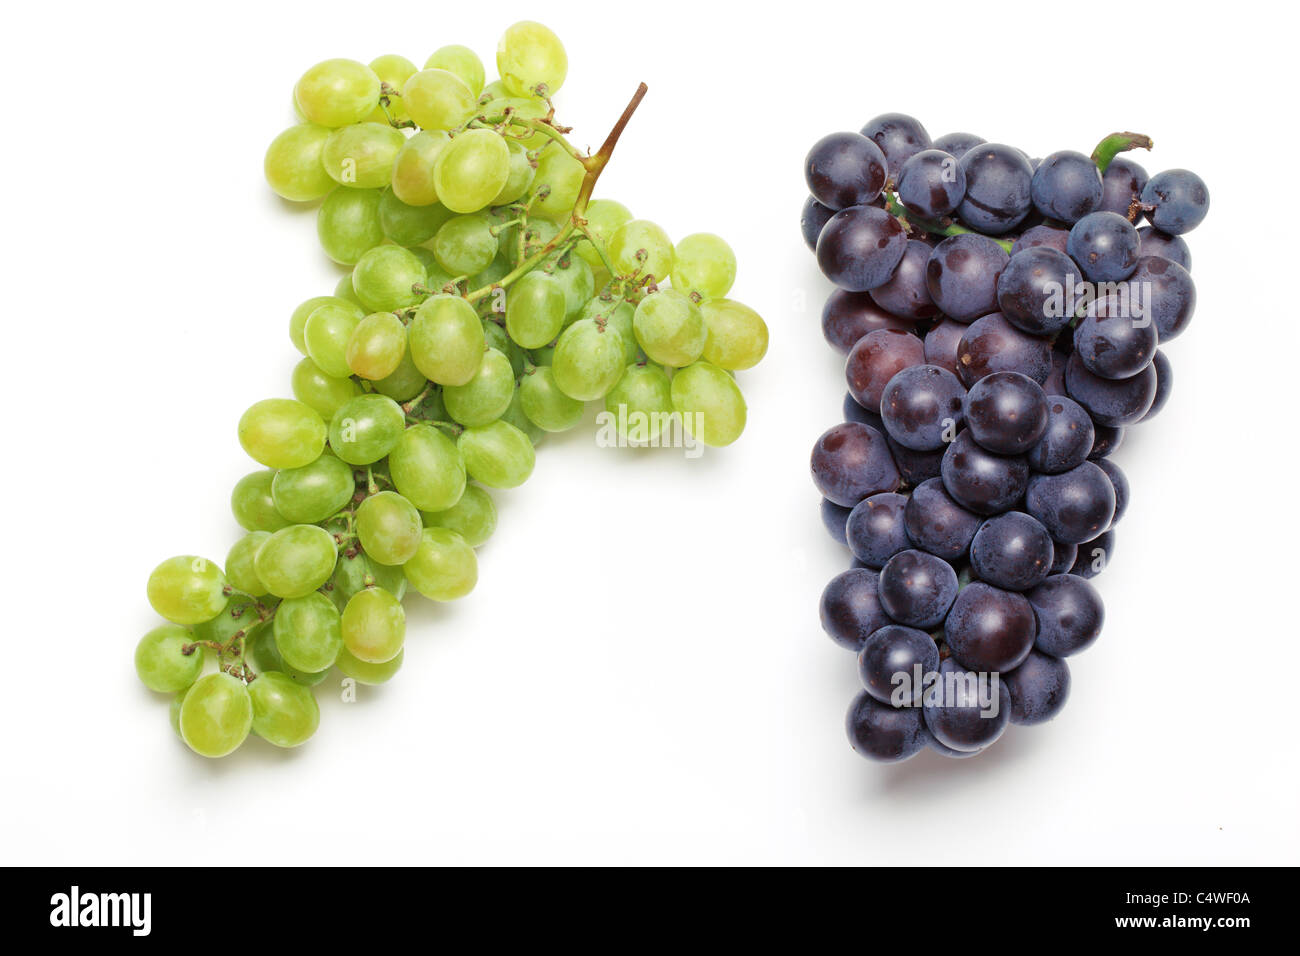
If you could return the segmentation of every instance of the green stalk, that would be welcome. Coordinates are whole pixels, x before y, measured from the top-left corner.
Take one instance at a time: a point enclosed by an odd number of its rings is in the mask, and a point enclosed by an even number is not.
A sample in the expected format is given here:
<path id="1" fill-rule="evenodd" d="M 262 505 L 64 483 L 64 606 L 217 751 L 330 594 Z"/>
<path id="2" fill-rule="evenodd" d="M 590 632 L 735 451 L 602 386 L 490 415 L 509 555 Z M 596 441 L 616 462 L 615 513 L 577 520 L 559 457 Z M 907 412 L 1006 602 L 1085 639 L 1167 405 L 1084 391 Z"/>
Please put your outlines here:
<path id="1" fill-rule="evenodd" d="M 1096 164 L 1100 172 L 1104 174 L 1111 162 L 1119 153 L 1137 148 L 1150 150 L 1153 146 L 1152 139 L 1144 134 L 1129 132 L 1117 132 L 1109 135 L 1100 142 L 1091 154 L 1091 158 Z"/>

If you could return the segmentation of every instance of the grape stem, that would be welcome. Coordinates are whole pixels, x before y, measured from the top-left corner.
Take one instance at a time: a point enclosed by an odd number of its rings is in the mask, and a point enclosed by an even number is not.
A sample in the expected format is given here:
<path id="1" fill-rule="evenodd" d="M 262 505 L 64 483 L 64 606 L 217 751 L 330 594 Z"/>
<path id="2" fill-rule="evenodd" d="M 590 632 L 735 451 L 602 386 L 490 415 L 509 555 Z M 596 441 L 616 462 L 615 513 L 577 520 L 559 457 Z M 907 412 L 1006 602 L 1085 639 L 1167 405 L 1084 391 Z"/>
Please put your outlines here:
<path id="1" fill-rule="evenodd" d="M 1104 174 L 1112 161 L 1119 153 L 1138 148 L 1150 150 L 1153 146 L 1153 140 L 1144 134 L 1129 132 L 1116 132 L 1104 137 L 1091 154 L 1091 158 L 1097 166 L 1100 172 Z"/>
<path id="2" fill-rule="evenodd" d="M 475 302 L 489 295 L 497 288 L 504 288 L 531 271 L 555 251 L 571 239 L 574 232 L 585 225 L 584 214 L 600 175 L 610 159 L 619 139 L 648 90 L 646 83 L 641 83 L 599 150 L 590 156 L 583 156 L 571 147 L 556 129 L 552 138 L 557 142 L 562 142 L 569 152 L 582 163 L 586 171 L 577 197 L 565 225 L 551 240 L 495 283 L 470 292 L 466 296 L 468 301 Z M 525 126 L 541 121 L 522 121 Z"/>
<path id="3" fill-rule="evenodd" d="M 948 219 L 940 221 L 927 220 L 916 216 L 898 201 L 897 196 L 886 192 L 885 197 L 888 211 L 902 222 L 905 227 L 911 227 L 932 234 L 946 237 L 966 234 L 985 235 L 959 225 Z M 1007 252 L 1011 252 L 1013 242 L 989 236 L 984 236 L 993 240 Z"/>

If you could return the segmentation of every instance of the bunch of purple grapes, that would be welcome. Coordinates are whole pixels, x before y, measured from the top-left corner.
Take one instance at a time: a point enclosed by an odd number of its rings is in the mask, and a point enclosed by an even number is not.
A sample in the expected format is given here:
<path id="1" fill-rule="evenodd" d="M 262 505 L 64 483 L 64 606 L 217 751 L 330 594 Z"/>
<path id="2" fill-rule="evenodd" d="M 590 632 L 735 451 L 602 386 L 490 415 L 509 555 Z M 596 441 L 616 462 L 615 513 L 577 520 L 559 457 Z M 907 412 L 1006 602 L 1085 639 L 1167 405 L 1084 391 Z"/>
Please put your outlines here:
<path id="1" fill-rule="evenodd" d="M 1187 328 L 1196 304 L 1185 235 L 1208 211 L 1208 189 L 1196 174 L 1179 168 L 1153 175 L 1118 153 L 1152 144 L 1145 136 L 1120 132 L 1104 139 L 1091 156 L 1066 150 L 1035 160 L 1020 150 L 959 132 L 933 139 L 913 117 L 886 113 L 856 132 L 831 133 L 814 145 L 807 158 L 803 233 L 823 272 L 837 287 L 825 304 L 821 322 L 827 342 L 847 356 L 844 420 L 819 437 L 810 460 L 825 526 L 853 555 L 852 567 L 832 580 L 821 597 L 821 624 L 835 642 L 856 653 L 864 688 L 848 710 L 847 727 L 852 747 L 867 758 L 897 762 L 928 747 L 950 757 L 973 756 L 997 740 L 1009 724 L 1038 724 L 1059 714 L 1070 692 L 1069 656 L 1091 645 L 1100 634 L 1105 610 L 1091 579 L 1104 568 L 1130 495 L 1126 476 L 1111 459 L 1129 427 L 1155 416 L 1170 396 L 1173 369 L 1160 348 Z"/>

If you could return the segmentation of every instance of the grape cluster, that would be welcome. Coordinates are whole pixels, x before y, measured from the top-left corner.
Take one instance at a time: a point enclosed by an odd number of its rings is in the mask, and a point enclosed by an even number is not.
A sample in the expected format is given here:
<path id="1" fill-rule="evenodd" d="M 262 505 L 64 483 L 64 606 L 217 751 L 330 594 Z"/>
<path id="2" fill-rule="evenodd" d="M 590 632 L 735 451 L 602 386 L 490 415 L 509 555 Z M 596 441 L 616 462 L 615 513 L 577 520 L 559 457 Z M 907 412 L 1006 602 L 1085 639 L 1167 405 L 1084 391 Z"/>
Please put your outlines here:
<path id="1" fill-rule="evenodd" d="M 1063 150 L 1036 161 L 1020 150 L 959 132 L 933 140 L 914 117 L 887 113 L 856 132 L 831 133 L 807 155 L 803 235 L 824 274 L 836 285 L 821 314 L 826 341 L 847 356 L 844 420 L 818 438 L 810 462 L 826 528 L 853 553 L 852 567 L 832 580 L 821 597 L 821 625 L 837 644 L 856 652 L 864 689 L 850 706 L 846 727 L 853 748 L 867 758 L 896 762 L 927 747 L 952 758 L 977 754 L 994 742 L 1010 723 L 1035 724 L 1055 717 L 1071 688 L 1066 658 L 1095 642 L 1103 624 L 1103 604 L 1090 579 L 1104 568 L 1130 494 L 1125 474 L 1111 459 L 1129 427 L 1153 417 L 1169 398 L 1173 371 L 1161 347 L 1185 330 L 1196 305 L 1185 234 L 1202 221 L 1210 205 L 1207 188 L 1196 174 L 1179 168 L 1152 176 L 1119 152 L 1152 146 L 1148 137 L 1122 132 L 1105 138 L 1091 156 Z"/>
<path id="2" fill-rule="evenodd" d="M 167 623 L 145 634 L 135 650 L 136 672 L 149 689 L 172 696 L 172 725 L 192 750 L 210 758 L 231 753 L 252 733 L 281 748 L 301 745 L 316 731 L 320 715 L 312 690 L 335 669 L 357 683 L 388 681 L 403 664 L 406 589 L 442 603 L 468 595 L 478 579 L 476 550 L 493 533 L 497 518 L 490 489 L 514 489 L 530 476 L 542 436 L 578 426 L 589 403 L 599 403 L 622 444 L 655 444 L 667 428 L 714 447 L 733 443 L 745 427 L 746 406 L 734 373 L 759 363 L 767 349 L 767 326 L 755 311 L 727 297 L 737 270 L 731 247 L 713 234 L 693 234 L 674 244 L 662 228 L 612 200 L 592 198 L 593 187 L 646 88 L 642 85 L 598 152 L 576 151 L 555 119 L 553 99 L 567 77 L 567 56 L 559 39 L 541 23 L 520 22 L 507 29 L 496 51 L 499 78 L 488 84 L 482 61 L 465 46 L 443 46 L 419 69 L 401 56 L 327 60 L 304 72 L 293 93 L 300 122 L 274 138 L 265 156 L 264 175 L 278 196 L 300 203 L 319 202 L 316 231 L 326 255 L 348 269 L 333 293 L 303 301 L 289 319 L 290 340 L 303 357 L 292 373 L 292 398 L 269 398 L 249 408 L 238 423 L 239 442 L 261 468 L 238 481 L 231 498 L 234 517 L 245 531 L 223 563 L 185 555 L 162 562 L 148 578 L 148 599 Z"/>

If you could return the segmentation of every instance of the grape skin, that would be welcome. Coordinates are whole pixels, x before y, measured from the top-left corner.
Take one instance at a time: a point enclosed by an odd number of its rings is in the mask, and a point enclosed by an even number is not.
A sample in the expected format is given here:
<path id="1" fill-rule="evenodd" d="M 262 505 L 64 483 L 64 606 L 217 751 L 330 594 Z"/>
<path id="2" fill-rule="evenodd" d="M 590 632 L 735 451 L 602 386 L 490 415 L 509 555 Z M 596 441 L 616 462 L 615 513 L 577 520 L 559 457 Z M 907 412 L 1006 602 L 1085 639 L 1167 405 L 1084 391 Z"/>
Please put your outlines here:
<path id="1" fill-rule="evenodd" d="M 811 469 L 814 482 L 824 497 L 841 506 L 851 508 L 866 497 L 880 492 L 897 490 L 900 482 L 899 473 L 882 434 L 869 426 L 858 423 L 843 423 L 828 430 L 819 438 L 812 452 Z"/>
<path id="2" fill-rule="evenodd" d="M 867 639 L 880 628 L 893 623 L 880 604 L 878 593 L 879 572 L 863 568 L 853 568 L 838 575 L 830 581 L 822 593 L 819 606 L 821 625 L 829 637 L 838 645 L 856 653 L 860 651 Z"/>

